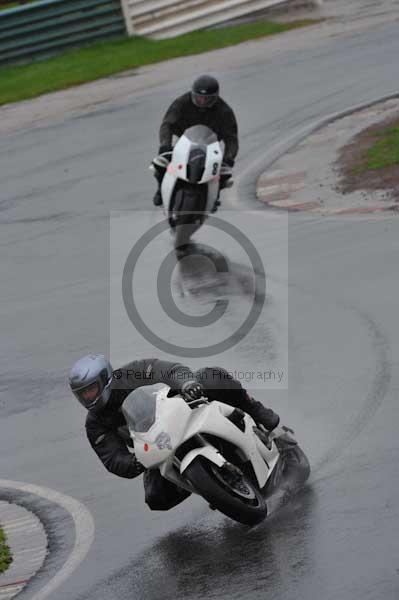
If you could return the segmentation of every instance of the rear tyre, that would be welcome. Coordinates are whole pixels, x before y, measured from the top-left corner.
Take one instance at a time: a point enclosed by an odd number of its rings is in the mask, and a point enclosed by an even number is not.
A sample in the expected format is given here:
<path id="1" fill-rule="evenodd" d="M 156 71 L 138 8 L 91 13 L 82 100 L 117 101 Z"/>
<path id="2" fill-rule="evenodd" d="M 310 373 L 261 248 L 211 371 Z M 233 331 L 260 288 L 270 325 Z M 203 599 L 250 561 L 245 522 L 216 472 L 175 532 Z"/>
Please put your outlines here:
<path id="1" fill-rule="evenodd" d="M 215 508 L 227 516 L 243 524 L 254 525 L 261 522 L 267 515 L 267 507 L 266 502 L 257 486 L 238 469 L 231 466 L 232 470 L 225 467 L 219 467 L 202 457 L 196 457 L 183 473 L 197 492 Z"/>
<path id="2" fill-rule="evenodd" d="M 308 478 L 311 470 L 308 459 L 303 451 L 297 444 L 291 445 L 287 445 L 279 439 L 277 439 L 280 456 L 278 461 L 262 492 L 267 499 L 277 491 L 282 490 L 290 495 L 296 493 L 300 487 L 302 487 Z"/>
<path id="3" fill-rule="evenodd" d="M 284 457 L 284 477 L 289 481 L 293 483 L 297 486 L 303 485 L 309 477 L 311 470 L 309 460 L 301 448 L 297 445 L 287 451 Z"/>

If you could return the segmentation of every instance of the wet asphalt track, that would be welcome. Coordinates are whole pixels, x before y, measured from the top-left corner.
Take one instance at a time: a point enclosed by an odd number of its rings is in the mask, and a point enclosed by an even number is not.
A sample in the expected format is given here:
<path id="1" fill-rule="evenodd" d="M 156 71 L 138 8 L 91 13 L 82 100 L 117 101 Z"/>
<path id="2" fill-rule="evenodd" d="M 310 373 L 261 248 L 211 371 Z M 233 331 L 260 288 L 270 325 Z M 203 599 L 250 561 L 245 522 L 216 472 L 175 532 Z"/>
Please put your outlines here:
<path id="1" fill-rule="evenodd" d="M 82 352 L 108 350 L 109 288 L 108 209 L 146 209 L 154 186 L 145 168 L 155 146 L 153 139 L 159 116 L 169 100 L 189 82 L 170 83 L 161 94 L 142 94 L 127 105 L 31 132 L 20 133 L 0 140 L 1 182 L 1 370 L 0 471 L 3 477 L 48 486 L 78 498 L 92 511 L 96 524 L 96 538 L 88 557 L 70 580 L 53 596 L 57 600 L 116 600 L 168 598 L 306 599 L 317 596 L 330 600 L 393 600 L 399 597 L 398 443 L 399 393 L 398 364 L 399 345 L 398 296 L 399 223 L 396 218 L 382 217 L 334 219 L 297 215 L 289 216 L 289 388 L 260 393 L 296 431 L 314 467 L 310 485 L 288 506 L 252 531 L 211 512 L 200 499 L 192 499 L 168 514 L 150 513 L 144 505 L 141 481 L 122 481 L 108 474 L 89 449 L 83 433 L 83 413 L 68 396 L 64 379 L 69 366 Z M 329 113 L 397 89 L 398 26 L 395 22 L 366 32 L 325 41 L 320 47 L 283 53 L 269 62 L 264 58 L 220 76 L 226 98 L 235 106 L 240 119 L 242 147 L 237 171 L 249 165 L 258 153 L 305 123 Z M 270 329 L 243 346 L 243 357 L 279 364 L 279 341 L 278 251 L 267 262 L 272 276 L 264 311 L 272 316 Z M 48 518 L 53 555 L 41 577 L 20 597 L 28 599 L 65 558 L 74 536 L 68 516 L 42 503 L 36 508 Z M 215 293 L 211 272 L 199 283 L 196 268 L 188 263 L 182 273 L 185 288 L 200 291 L 201 303 L 234 289 L 233 322 L 250 283 L 242 283 L 242 299 L 237 291 L 240 271 L 233 259 L 232 280 Z M 128 360 L 135 345 L 135 355 L 162 354 L 136 338 L 114 350 Z M 260 250 L 270 223 L 264 210 L 253 235 Z M 251 197 L 242 198 L 243 206 L 254 208 Z M 231 363 L 239 364 L 239 348 Z M 198 343 L 206 343 L 197 329 Z"/>

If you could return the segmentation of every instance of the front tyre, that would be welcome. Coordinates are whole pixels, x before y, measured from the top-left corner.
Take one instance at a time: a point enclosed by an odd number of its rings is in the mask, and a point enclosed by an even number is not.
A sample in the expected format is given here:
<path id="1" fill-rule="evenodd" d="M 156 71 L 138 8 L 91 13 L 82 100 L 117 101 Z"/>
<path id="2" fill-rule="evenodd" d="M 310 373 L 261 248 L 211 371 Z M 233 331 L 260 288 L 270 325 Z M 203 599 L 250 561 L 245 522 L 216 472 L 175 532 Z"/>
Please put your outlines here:
<path id="1" fill-rule="evenodd" d="M 220 467 L 201 457 L 197 457 L 186 469 L 184 474 L 196 491 L 214 507 L 227 516 L 243 524 L 254 525 L 264 520 L 267 515 L 267 507 L 266 502 L 257 486 L 238 469 L 232 465 Z"/>
<path id="2" fill-rule="evenodd" d="M 191 237 L 201 226 L 205 218 L 206 200 L 206 189 L 203 187 L 190 188 L 182 187 L 176 191 L 171 218 L 171 224 L 175 233 L 175 248 L 177 249 L 186 246 L 190 241 Z"/>

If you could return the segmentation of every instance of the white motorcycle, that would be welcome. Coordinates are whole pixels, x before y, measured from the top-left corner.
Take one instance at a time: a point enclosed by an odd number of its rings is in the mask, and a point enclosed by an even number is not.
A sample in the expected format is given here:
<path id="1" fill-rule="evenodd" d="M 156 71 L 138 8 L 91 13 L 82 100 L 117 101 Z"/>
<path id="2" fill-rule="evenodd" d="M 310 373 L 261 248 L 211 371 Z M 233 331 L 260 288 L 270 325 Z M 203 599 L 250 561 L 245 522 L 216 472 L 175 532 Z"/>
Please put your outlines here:
<path id="1" fill-rule="evenodd" d="M 223 143 L 219 142 L 215 133 L 205 125 L 197 125 L 187 129 L 178 140 L 172 151 L 161 154 L 154 159 L 150 168 L 155 169 L 159 168 L 166 170 L 161 187 L 161 192 L 164 210 L 175 238 L 175 247 L 185 246 L 189 241 L 191 236 L 203 223 L 209 214 L 214 208 L 218 199 L 221 179 L 224 183 L 224 187 L 231 187 L 233 183 L 230 178 L 232 174 L 231 169 L 223 164 Z"/>
<path id="2" fill-rule="evenodd" d="M 163 383 L 136 388 L 125 400 L 122 407 L 137 459 L 148 469 L 158 469 L 163 477 L 185 490 L 202 496 L 214 508 L 238 522 L 251 525 L 261 522 L 267 515 L 267 499 L 287 483 L 288 479 L 295 480 L 295 485 L 300 485 L 308 478 L 310 471 L 309 462 L 287 428 L 278 428 L 270 433 L 260 429 L 249 415 L 224 403 L 204 399 L 188 403 L 179 395 L 168 397 L 169 387 Z"/>

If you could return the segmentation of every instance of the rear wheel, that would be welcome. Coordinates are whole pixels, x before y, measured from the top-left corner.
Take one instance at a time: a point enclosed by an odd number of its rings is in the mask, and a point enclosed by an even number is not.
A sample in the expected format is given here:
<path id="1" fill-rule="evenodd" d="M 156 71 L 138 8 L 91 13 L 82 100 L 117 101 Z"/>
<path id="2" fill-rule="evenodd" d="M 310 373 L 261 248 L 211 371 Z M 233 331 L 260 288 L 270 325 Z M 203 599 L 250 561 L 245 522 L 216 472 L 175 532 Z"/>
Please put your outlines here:
<path id="1" fill-rule="evenodd" d="M 289 494 L 295 493 L 307 480 L 310 474 L 310 465 L 307 457 L 300 447 L 296 444 L 287 444 L 282 440 L 278 438 L 275 441 L 278 446 L 280 452 L 280 456 L 277 463 L 262 492 L 267 499 L 278 490 L 282 490 Z"/>
<path id="2" fill-rule="evenodd" d="M 267 516 L 267 507 L 266 502 L 257 486 L 237 468 L 232 465 L 220 467 L 202 457 L 197 457 L 187 468 L 184 474 L 193 486 L 195 490 L 215 508 L 227 516 L 243 524 L 252 525 L 259 523 Z"/>

